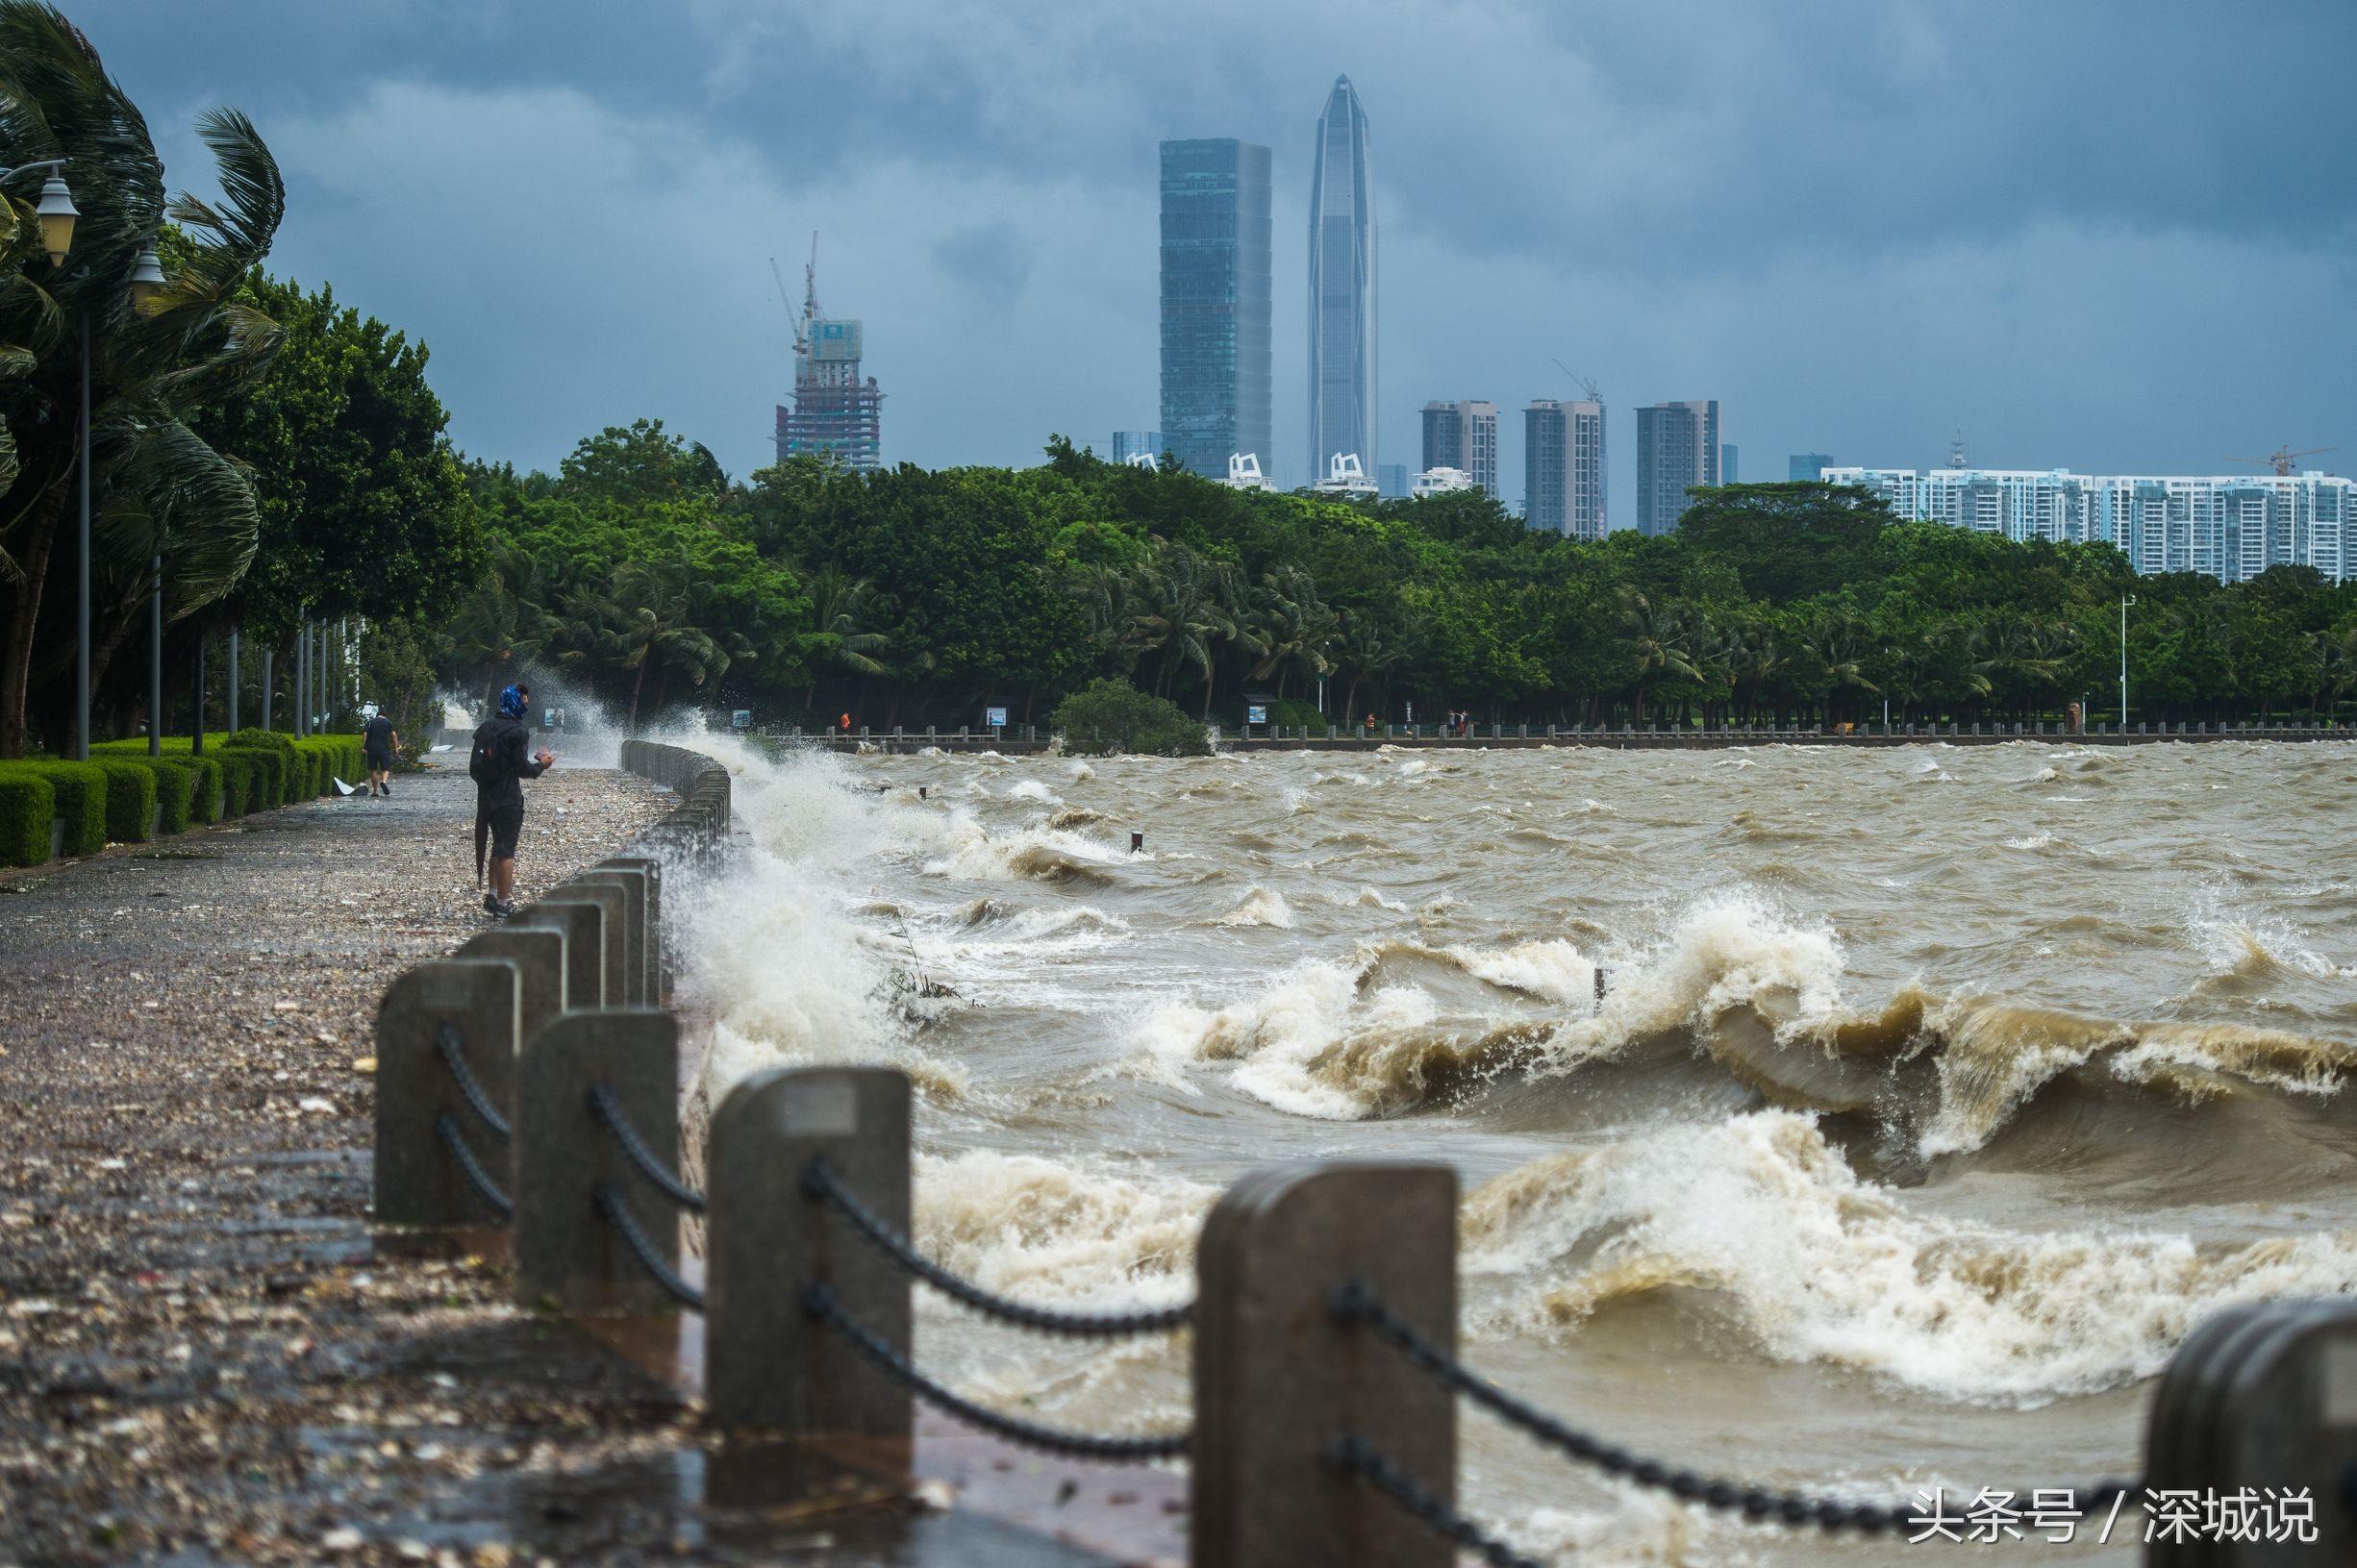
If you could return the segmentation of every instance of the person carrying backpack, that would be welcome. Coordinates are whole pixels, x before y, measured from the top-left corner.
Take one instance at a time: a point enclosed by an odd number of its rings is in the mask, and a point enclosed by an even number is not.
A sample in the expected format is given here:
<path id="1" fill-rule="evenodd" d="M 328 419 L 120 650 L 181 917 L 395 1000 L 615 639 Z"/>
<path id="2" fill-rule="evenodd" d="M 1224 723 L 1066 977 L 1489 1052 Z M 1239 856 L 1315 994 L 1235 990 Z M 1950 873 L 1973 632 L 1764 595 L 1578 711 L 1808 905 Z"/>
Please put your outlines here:
<path id="1" fill-rule="evenodd" d="M 496 714 L 475 730 L 468 770 L 478 788 L 475 843 L 479 887 L 484 880 L 487 838 L 491 886 L 483 899 L 486 913 L 503 919 L 514 912 L 514 855 L 524 810 L 520 780 L 538 777 L 557 760 L 545 747 L 528 756 L 528 734 L 523 721 L 530 706 L 529 686 L 519 682 L 502 689 Z"/>
<path id="2" fill-rule="evenodd" d="M 371 714 L 364 728 L 364 742 L 372 794 L 378 797 L 389 797 L 389 775 L 400 741 L 392 721 L 381 709 Z"/>

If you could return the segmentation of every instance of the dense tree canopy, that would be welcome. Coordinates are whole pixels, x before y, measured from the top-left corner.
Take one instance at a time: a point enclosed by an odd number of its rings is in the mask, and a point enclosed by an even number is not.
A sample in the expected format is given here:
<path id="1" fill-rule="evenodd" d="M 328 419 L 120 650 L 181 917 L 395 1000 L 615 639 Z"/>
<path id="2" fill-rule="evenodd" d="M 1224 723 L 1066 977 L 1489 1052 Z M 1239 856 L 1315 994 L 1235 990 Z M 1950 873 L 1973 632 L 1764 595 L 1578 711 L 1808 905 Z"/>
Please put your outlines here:
<path id="1" fill-rule="evenodd" d="M 2127 660 L 2141 716 L 2211 717 L 2329 710 L 2357 686 L 2357 591 L 2290 568 L 2231 587 L 2198 577 L 2136 580 L 2111 548 L 2032 543 L 1895 519 L 1868 493 L 1812 482 L 1706 489 L 1677 534 L 1581 543 L 1535 534 L 1479 494 L 1366 503 L 1232 490 L 1185 474 L 1104 463 L 1057 438 L 1041 466 L 854 474 L 799 459 L 731 484 L 701 449 L 645 422 L 586 440 L 557 478 L 477 468 L 472 478 L 503 563 L 462 618 L 446 663 L 454 681 L 474 691 L 512 666 L 568 672 L 640 719 L 664 706 L 752 707 L 765 723 L 973 724 L 984 705 L 1009 705 L 1022 723 L 1096 678 L 1116 677 L 1215 722 L 1241 723 L 1245 699 L 1322 700 L 1335 720 L 1463 709 L 1483 719 L 1576 722 L 1879 718 L 2057 715 L 2070 700 L 2115 701 L 2120 597 L 2134 592 Z M 601 634 L 608 601 L 667 561 L 688 562 L 664 614 L 640 605 L 629 635 Z"/>

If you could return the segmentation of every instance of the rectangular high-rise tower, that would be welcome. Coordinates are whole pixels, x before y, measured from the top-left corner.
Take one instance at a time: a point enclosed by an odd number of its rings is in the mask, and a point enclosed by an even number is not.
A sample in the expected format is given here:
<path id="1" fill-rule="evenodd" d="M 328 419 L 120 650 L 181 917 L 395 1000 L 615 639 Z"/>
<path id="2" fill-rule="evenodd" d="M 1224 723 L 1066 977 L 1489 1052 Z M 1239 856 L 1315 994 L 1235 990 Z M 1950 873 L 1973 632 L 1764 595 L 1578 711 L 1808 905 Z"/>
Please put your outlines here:
<path id="1" fill-rule="evenodd" d="M 1497 408 L 1493 403 L 1478 401 L 1433 401 L 1423 406 L 1422 469 L 1455 468 L 1470 476 L 1476 486 L 1492 499 L 1497 499 Z"/>
<path id="2" fill-rule="evenodd" d="M 1168 449 L 1194 474 L 1225 480 L 1231 454 L 1257 454 L 1265 465 L 1271 462 L 1271 208 L 1269 149 L 1230 138 L 1166 140 L 1161 143 L 1160 321 L 1162 435 Z"/>
<path id="3" fill-rule="evenodd" d="M 1347 76 L 1338 77 L 1318 122 L 1311 191 L 1309 249 L 1309 452 L 1313 483 L 1324 479 L 1335 457 L 1355 454 L 1367 473 L 1377 468 L 1377 252 L 1367 117 Z"/>
<path id="4" fill-rule="evenodd" d="M 1524 518 L 1527 527 L 1588 541 L 1601 539 L 1607 534 L 1604 405 L 1596 401 L 1565 402 L 1542 398 L 1525 409 L 1525 485 Z"/>
<path id="5" fill-rule="evenodd" d="M 1788 482 L 1814 482 L 1819 480 L 1827 469 L 1834 465 L 1834 460 L 1830 455 L 1819 453 L 1791 454 L 1788 458 Z"/>
<path id="6" fill-rule="evenodd" d="M 1716 399 L 1641 407 L 1637 411 L 1638 471 L 1638 528 L 1649 536 L 1674 531 L 1688 505 L 1689 489 L 1718 485 L 1720 481 L 1719 405 Z"/>

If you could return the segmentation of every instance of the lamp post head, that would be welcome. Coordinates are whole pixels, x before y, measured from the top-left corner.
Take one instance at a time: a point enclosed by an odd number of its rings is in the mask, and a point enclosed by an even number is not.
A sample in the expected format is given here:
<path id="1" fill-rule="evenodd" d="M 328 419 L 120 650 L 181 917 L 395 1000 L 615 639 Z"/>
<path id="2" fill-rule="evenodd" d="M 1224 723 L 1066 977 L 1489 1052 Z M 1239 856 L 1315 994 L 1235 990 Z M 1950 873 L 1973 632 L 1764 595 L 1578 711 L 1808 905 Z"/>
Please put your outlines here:
<path id="1" fill-rule="evenodd" d="M 36 208 L 43 248 L 53 265 L 62 264 L 69 251 L 78 212 L 62 174 L 53 172 L 45 181 Z"/>
<path id="2" fill-rule="evenodd" d="M 154 245 L 151 241 L 141 247 L 129 281 L 129 289 L 135 308 L 143 313 L 149 312 L 157 296 L 167 283 Z"/>

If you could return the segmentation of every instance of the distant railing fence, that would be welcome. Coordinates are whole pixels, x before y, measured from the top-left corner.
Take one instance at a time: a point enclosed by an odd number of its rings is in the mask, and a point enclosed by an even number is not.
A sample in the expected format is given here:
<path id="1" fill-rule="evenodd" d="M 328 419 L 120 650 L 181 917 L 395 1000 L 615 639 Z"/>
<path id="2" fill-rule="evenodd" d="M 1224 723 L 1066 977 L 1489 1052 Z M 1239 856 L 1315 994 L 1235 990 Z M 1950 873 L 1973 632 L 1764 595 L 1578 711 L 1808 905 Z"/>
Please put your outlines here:
<path id="1" fill-rule="evenodd" d="M 1060 1311 L 1006 1299 L 925 1257 L 912 1238 L 911 1083 L 899 1071 L 871 1067 L 772 1068 L 736 1085 L 710 1120 L 700 1191 L 682 1177 L 678 1025 L 663 1008 L 661 884 L 665 866 L 707 861 L 727 825 L 726 773 L 636 742 L 625 764 L 689 785 L 666 827 L 677 854 L 616 857 L 572 880 L 507 926 L 396 979 L 378 1017 L 377 1219 L 391 1226 L 511 1226 L 516 1299 L 583 1316 L 686 1308 L 704 1313 L 705 1389 L 715 1423 L 810 1437 L 910 1438 L 919 1399 L 1008 1441 L 1104 1462 L 1189 1458 L 1195 1568 L 1291 1568 L 1311 1562 L 1443 1568 L 1462 1548 L 1501 1568 L 1532 1561 L 1457 1505 L 1457 1402 L 1464 1398 L 1563 1457 L 1620 1481 L 1760 1523 L 1928 1542 L 2036 1537 L 2064 1517 L 2089 1531 L 2140 1533 L 2148 1565 L 2357 1561 L 2357 1307 L 2345 1301 L 2255 1304 L 2223 1312 L 2188 1338 L 2159 1384 L 2148 1424 L 2145 1478 L 2078 1486 L 1894 1498 L 1800 1493 L 1721 1479 L 1632 1453 L 1531 1404 L 1457 1357 L 1456 1173 L 1442 1164 L 1340 1162 L 1264 1167 L 1240 1178 L 1212 1209 L 1199 1243 L 1193 1302 L 1108 1314 Z M 943 1385 L 914 1361 L 913 1287 L 920 1282 L 983 1316 L 1046 1334 L 1107 1338 L 1192 1331 L 1192 1426 L 1171 1432 L 1076 1432 L 986 1407 Z M 681 1214 L 703 1216 L 705 1279 L 699 1287 L 681 1263 Z"/>

